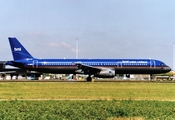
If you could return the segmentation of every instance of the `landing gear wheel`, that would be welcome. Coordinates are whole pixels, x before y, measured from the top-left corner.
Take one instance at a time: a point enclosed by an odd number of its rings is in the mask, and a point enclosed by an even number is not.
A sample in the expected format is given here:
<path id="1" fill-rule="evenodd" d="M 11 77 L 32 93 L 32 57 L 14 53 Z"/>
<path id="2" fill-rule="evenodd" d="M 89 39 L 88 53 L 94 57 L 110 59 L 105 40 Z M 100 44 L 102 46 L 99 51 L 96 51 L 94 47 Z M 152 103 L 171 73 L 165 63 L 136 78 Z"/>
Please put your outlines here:
<path id="1" fill-rule="evenodd" d="M 92 82 L 92 78 L 91 77 L 87 77 L 87 82 Z"/>

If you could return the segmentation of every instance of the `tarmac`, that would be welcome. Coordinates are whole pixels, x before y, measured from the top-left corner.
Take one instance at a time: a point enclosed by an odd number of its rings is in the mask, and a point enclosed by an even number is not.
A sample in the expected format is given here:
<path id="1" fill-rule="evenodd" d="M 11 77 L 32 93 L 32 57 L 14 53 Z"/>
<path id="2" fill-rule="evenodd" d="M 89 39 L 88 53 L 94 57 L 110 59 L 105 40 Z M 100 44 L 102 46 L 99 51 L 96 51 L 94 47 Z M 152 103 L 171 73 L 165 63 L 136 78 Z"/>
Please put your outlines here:
<path id="1" fill-rule="evenodd" d="M 157 80 L 152 81 L 148 80 L 115 80 L 111 79 L 113 80 L 109 79 L 104 79 L 106 80 L 94 80 L 91 82 L 134 82 L 138 83 L 139 82 L 144 83 L 142 82 L 147 83 L 153 82 L 156 83 L 175 83 L 174 79 L 173 81 L 165 80 L 164 81 L 162 80 L 163 81 Z M 21 79 L 23 80 L 19 79 L 21 80 L 0 80 L 0 82 L 86 82 L 88 81 L 80 80 L 57 80 L 59 79 L 51 80 L 35 80 Z"/>

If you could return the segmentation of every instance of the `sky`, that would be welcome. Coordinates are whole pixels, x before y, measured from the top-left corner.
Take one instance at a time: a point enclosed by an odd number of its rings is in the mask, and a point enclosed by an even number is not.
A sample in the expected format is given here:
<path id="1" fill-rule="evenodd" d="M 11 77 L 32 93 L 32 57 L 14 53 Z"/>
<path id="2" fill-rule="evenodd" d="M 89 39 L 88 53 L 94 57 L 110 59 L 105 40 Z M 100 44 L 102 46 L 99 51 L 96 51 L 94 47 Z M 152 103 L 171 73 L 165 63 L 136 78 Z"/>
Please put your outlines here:
<path id="1" fill-rule="evenodd" d="M 8 40 L 8 37 L 16 37 L 35 58 L 76 58 L 76 40 L 78 40 L 78 58 L 120 58 L 118 59 L 127 58 L 136 58 L 138 59 L 143 58 L 147 59 L 148 58 L 161 60 L 172 68 L 174 68 L 175 62 L 173 64 L 173 43 L 175 43 L 175 0 L 0 0 L 0 46 L 0 60 L 13 60 Z"/>

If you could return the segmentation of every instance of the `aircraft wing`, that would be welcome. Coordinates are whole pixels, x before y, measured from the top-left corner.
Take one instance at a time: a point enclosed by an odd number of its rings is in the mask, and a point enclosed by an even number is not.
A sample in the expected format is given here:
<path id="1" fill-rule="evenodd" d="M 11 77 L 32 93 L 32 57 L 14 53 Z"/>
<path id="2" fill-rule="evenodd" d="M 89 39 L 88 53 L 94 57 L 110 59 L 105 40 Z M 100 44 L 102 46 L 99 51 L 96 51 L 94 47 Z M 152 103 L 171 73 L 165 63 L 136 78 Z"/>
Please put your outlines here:
<path id="1" fill-rule="evenodd" d="M 80 63 L 76 63 L 76 67 L 77 65 L 78 69 L 81 69 L 84 73 L 85 74 L 92 74 L 102 71 L 100 70 L 102 69 L 91 66 L 85 65 Z"/>

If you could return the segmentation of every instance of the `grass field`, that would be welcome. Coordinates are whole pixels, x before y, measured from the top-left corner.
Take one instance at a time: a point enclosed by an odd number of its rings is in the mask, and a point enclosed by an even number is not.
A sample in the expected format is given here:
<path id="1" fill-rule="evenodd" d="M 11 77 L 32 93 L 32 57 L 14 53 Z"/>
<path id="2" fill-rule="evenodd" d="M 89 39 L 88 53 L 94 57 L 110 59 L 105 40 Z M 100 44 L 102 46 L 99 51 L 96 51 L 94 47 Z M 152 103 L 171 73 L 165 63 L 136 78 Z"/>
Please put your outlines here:
<path id="1" fill-rule="evenodd" d="M 126 82 L 96 82 L 92 83 L 82 82 L 7 82 L 9 83 L 3 82 L 0 85 L 0 119 L 6 119 L 10 120 L 19 119 L 43 120 L 47 119 L 50 120 L 61 119 L 67 120 L 71 119 L 82 120 L 90 120 L 88 119 L 97 120 L 134 120 L 154 119 L 165 120 L 175 120 L 175 83 L 153 83 L 155 82 L 146 83 L 138 82 L 140 83 Z"/>
<path id="2" fill-rule="evenodd" d="M 122 100 L 121 101 L 115 100 L 104 100 L 72 101 L 57 101 L 53 100 L 41 101 L 22 101 L 14 100 L 12 101 L 1 101 L 0 104 L 0 119 L 11 120 L 119 120 L 154 120 L 174 120 L 175 118 L 175 103 L 173 102 L 169 102 L 163 101 L 165 102 L 153 101 L 144 101 Z"/>
<path id="3" fill-rule="evenodd" d="M 13 82 L 11 83 L 0 83 L 0 99 L 52 99 L 73 99 L 77 100 L 82 99 L 87 99 L 94 100 L 105 99 L 130 100 L 152 100 L 175 101 L 175 84 L 173 83 L 142 83 L 118 82 L 120 83 L 114 82 L 96 82 L 92 83 L 80 82 L 32 82 Z"/>

